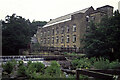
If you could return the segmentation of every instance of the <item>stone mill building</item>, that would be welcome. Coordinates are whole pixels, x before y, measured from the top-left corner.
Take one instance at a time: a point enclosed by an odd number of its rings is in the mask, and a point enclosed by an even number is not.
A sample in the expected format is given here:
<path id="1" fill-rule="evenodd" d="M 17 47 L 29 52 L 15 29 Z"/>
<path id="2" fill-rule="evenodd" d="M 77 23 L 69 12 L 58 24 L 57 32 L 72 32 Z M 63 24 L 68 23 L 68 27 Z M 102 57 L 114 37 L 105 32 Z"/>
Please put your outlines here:
<path id="1" fill-rule="evenodd" d="M 80 48 L 84 45 L 81 42 L 81 38 L 82 40 L 83 36 L 87 31 L 88 28 L 89 30 L 89 25 L 88 25 L 90 21 L 91 20 L 92 20 L 96 23 L 99 23 L 101 19 L 104 15 L 112 16 L 113 14 L 113 7 L 108 5 L 106 5 L 101 7 L 100 7 L 95 10 L 94 9 L 92 6 L 75 12 L 59 17 L 55 19 L 51 19 L 46 25 L 41 28 L 42 27 L 38 27 L 37 34 L 36 32 L 36 36 L 38 40 L 38 41 L 42 47 L 61 47 L 70 48 L 68 47 L 76 48 Z"/>

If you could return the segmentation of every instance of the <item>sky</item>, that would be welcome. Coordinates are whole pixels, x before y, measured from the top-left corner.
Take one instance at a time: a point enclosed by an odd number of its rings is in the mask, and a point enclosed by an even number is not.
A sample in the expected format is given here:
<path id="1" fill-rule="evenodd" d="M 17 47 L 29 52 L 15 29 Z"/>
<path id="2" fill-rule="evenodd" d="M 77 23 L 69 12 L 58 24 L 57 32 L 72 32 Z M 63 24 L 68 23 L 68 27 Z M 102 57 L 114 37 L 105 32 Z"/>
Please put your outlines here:
<path id="1" fill-rule="evenodd" d="M 117 10 L 118 8 L 118 3 L 120 0 L 0 0 L 0 21 L 1 19 L 4 20 L 5 18 L 5 16 L 10 15 L 10 16 L 14 13 L 19 16 L 21 16 L 26 19 L 30 19 L 30 21 L 36 20 L 34 21 L 49 21 L 50 19 L 54 19 L 61 16 L 71 13 L 76 11 L 81 10 L 88 7 L 93 6 L 95 10 L 98 6 L 99 7 L 106 5 L 110 5 L 114 7 L 114 10 Z"/>

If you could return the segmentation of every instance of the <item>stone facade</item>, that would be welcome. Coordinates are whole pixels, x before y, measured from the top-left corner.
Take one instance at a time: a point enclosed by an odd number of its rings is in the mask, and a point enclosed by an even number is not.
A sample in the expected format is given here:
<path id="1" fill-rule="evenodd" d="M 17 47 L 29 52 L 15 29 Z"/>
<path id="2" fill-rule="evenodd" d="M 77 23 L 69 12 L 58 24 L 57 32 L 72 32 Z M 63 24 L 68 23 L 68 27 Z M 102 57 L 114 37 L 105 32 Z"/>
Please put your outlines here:
<path id="1" fill-rule="evenodd" d="M 74 47 L 79 48 L 83 46 L 82 42 L 81 44 L 81 38 L 82 40 L 83 36 L 86 32 L 86 30 L 90 21 L 90 20 L 94 20 L 97 24 L 97 22 L 99 23 L 101 19 L 104 15 L 112 16 L 113 12 L 113 7 L 108 5 L 105 6 L 101 7 L 100 7 L 95 10 L 94 9 L 92 6 L 88 8 L 72 13 L 61 17 L 59 17 L 55 19 L 49 21 L 46 25 L 41 28 L 42 27 L 39 27 L 37 32 L 36 34 L 38 41 L 39 42 L 41 46 L 50 47 Z"/>

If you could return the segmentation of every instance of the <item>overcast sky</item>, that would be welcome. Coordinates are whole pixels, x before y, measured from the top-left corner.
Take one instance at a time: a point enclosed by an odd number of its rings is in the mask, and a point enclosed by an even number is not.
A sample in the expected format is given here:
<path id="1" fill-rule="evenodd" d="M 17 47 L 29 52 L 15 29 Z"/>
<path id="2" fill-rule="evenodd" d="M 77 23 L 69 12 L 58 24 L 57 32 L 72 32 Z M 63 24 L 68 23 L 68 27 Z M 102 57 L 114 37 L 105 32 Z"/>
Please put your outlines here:
<path id="1" fill-rule="evenodd" d="M 118 3 L 120 0 L 0 0 L 0 19 L 1 19 L 5 20 L 4 19 L 6 15 L 13 15 L 11 14 L 15 13 L 19 16 L 21 16 L 27 19 L 30 19 L 30 21 L 36 20 L 41 21 L 50 21 L 48 20 L 53 19 L 70 13 L 83 9 L 88 7 L 93 6 L 95 10 L 98 6 L 99 7 L 106 5 L 110 5 L 114 7 L 114 10 L 118 9 Z"/>

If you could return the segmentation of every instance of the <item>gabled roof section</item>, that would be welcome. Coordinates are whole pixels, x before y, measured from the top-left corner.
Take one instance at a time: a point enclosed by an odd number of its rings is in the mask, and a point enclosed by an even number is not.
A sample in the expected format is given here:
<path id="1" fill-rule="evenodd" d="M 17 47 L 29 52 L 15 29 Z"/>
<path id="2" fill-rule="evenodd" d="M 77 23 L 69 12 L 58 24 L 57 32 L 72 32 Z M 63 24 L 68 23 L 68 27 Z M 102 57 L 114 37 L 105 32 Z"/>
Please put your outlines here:
<path id="1" fill-rule="evenodd" d="M 43 27 L 43 28 L 46 27 L 60 23 L 65 22 L 71 20 L 71 16 L 78 13 L 84 13 L 91 7 L 87 8 L 71 13 L 60 17 L 59 17 L 55 19 L 53 19 L 50 21 L 44 26 Z"/>

